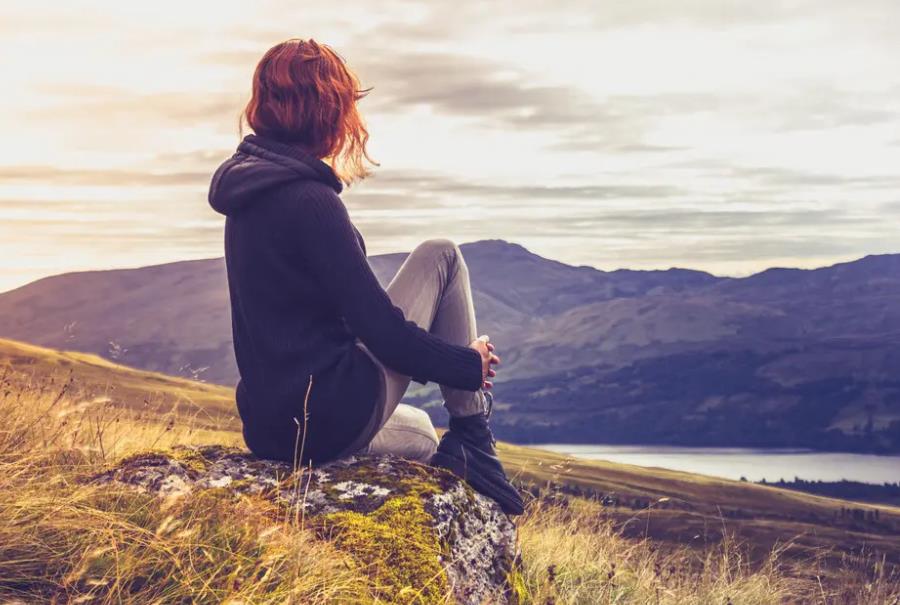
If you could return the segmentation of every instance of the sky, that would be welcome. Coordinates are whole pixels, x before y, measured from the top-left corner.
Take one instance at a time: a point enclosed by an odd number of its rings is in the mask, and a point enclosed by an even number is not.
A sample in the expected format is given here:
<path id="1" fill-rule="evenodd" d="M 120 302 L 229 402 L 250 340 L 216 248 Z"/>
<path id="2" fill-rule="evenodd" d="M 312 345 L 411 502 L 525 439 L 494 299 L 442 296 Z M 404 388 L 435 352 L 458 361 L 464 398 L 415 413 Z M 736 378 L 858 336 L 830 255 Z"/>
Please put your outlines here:
<path id="1" fill-rule="evenodd" d="M 461 2 L 455 1 L 231 2 L 0 1 L 0 130 L 0 292 L 48 275 L 75 270 L 129 267 L 221 255 L 223 218 L 211 210 L 206 199 L 210 175 L 239 143 L 238 120 L 256 62 L 271 45 L 290 37 L 314 38 L 335 48 L 373 91 L 359 104 L 371 134 L 370 153 L 380 164 L 371 178 L 351 186 L 342 196 L 371 253 L 407 250 L 426 238 L 447 237 L 462 242 L 493 238 L 516 242 L 545 257 L 606 269 L 690 267 L 724 275 L 746 275 L 771 266 L 816 267 L 876 253 L 900 252 L 900 1 L 890 0 L 731 1 L 687 0 Z"/>

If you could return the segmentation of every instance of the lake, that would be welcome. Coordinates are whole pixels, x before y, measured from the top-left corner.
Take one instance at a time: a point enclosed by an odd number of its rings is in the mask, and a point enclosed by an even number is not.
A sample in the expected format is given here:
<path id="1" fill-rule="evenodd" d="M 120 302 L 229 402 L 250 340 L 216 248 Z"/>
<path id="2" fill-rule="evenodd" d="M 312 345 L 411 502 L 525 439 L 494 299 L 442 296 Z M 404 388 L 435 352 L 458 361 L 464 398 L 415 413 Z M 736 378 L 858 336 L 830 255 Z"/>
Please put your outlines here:
<path id="1" fill-rule="evenodd" d="M 648 467 L 658 467 L 738 480 L 743 476 L 750 481 L 758 481 L 764 478 L 768 481 L 793 480 L 795 476 L 808 480 L 837 481 L 844 479 L 869 483 L 900 482 L 900 456 L 887 456 L 780 449 L 702 448 L 667 446 L 620 446 L 598 445 L 544 444 L 531 446 L 586 459 L 599 459 Z"/>

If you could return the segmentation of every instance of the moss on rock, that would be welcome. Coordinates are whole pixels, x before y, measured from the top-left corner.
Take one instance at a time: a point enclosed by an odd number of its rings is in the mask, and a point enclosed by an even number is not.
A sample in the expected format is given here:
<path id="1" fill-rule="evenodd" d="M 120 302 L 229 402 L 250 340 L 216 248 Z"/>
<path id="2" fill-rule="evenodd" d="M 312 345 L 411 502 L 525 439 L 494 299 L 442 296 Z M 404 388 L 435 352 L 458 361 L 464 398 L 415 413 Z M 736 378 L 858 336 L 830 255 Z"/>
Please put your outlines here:
<path id="1" fill-rule="evenodd" d="M 430 527 L 432 519 L 425 511 L 421 500 L 416 494 L 389 499 L 376 510 L 367 514 L 350 511 L 335 512 L 323 516 L 321 523 L 322 532 L 330 537 L 338 547 L 348 551 L 366 567 L 374 582 L 375 594 L 386 603 L 411 604 L 429 604 L 445 602 L 450 589 L 446 573 L 440 563 L 441 546 Z"/>

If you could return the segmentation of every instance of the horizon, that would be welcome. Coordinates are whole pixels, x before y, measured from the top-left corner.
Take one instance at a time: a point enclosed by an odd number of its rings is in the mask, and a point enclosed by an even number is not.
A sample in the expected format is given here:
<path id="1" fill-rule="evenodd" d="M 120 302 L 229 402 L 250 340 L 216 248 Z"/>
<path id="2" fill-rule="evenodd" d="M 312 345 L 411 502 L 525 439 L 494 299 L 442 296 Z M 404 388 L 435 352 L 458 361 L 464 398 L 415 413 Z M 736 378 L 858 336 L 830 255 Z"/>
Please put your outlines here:
<path id="1" fill-rule="evenodd" d="M 868 254 L 846 260 L 839 260 L 823 265 L 807 267 L 783 266 L 774 265 L 745 275 L 732 275 L 713 273 L 692 267 L 680 266 L 672 266 L 664 268 L 652 268 L 638 269 L 627 267 L 621 267 L 605 269 L 591 265 L 573 264 L 539 254 L 517 242 L 504 240 L 500 238 L 491 238 L 462 242 L 458 243 L 461 247 L 488 242 L 499 241 L 506 245 L 522 247 L 526 252 L 537 256 L 548 262 L 559 262 L 574 267 L 586 267 L 606 273 L 612 273 L 620 271 L 648 272 L 683 271 L 689 271 L 706 273 L 718 279 L 745 279 L 773 270 L 787 270 L 812 271 L 829 268 L 838 265 L 855 263 L 870 257 L 887 256 L 900 256 L 900 252 L 892 252 Z M 38 277 L 31 281 L 8 288 L 0 289 L 0 296 L 39 281 L 65 275 L 111 271 L 129 271 L 174 264 L 223 260 L 223 255 L 206 257 L 175 260 L 152 264 L 116 267 L 103 267 L 82 269 L 51 274 Z M 408 254 L 410 250 L 399 250 L 368 254 L 368 257 L 398 254 Z"/>
<path id="2" fill-rule="evenodd" d="M 96 0 L 73 6 L 0 6 L 0 48 L 5 56 L 28 59 L 7 63 L 6 82 L 15 93 L 1 101 L 0 123 L 12 142 L 0 155 L 0 292 L 60 273 L 144 266 L 221 255 L 223 219 L 208 208 L 205 191 L 214 168 L 232 153 L 238 141 L 237 116 L 248 95 L 252 69 L 268 47 L 288 37 L 313 37 L 334 47 L 373 91 L 360 105 L 371 131 L 371 154 L 382 163 L 372 177 L 346 190 L 342 196 L 373 255 L 408 249 L 432 236 L 464 241 L 498 238 L 517 242 L 543 257 L 602 270 L 688 268 L 727 277 L 745 277 L 773 267 L 815 268 L 896 250 L 900 221 L 890 219 L 900 207 L 900 68 L 900 41 L 891 28 L 900 6 L 887 0 L 871 0 L 862 8 L 833 0 L 735 8 L 700 0 L 674 7 L 649 0 L 600 8 L 575 0 L 561 10 L 535 2 L 486 9 L 477 3 L 385 2 L 376 9 L 359 1 L 337 15 L 327 8 L 270 0 L 251 8 L 237 1 L 218 2 L 214 11 L 170 1 L 144 7 Z"/>

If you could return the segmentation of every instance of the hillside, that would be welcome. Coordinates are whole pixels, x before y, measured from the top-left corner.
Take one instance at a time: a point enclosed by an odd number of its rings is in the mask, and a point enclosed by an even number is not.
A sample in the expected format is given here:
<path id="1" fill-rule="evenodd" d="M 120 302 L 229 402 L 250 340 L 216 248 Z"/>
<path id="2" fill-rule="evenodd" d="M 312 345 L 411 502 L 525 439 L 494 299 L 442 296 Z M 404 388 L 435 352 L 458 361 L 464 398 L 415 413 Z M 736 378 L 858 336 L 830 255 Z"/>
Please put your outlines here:
<path id="1" fill-rule="evenodd" d="M 496 428 L 501 438 L 517 442 L 649 443 L 767 447 L 779 446 L 878 452 L 900 452 L 900 304 L 900 255 L 881 255 L 813 270 L 773 269 L 742 279 L 720 278 L 699 271 L 608 271 L 573 266 L 540 257 L 515 244 L 492 239 L 462 245 L 472 277 L 480 331 L 490 334 L 504 360 L 496 391 L 498 407 L 505 411 Z M 47 278 L 0 295 L 0 336 L 48 346 L 90 352 L 140 368 L 225 384 L 236 381 L 223 259 L 212 259 L 125 270 L 81 272 Z M 403 261 L 403 253 L 371 257 L 376 272 L 385 284 Z M 443 419 L 434 386 L 413 390 L 411 400 Z"/>
<path id="2" fill-rule="evenodd" d="M 769 487 L 660 469 L 651 469 L 608 462 L 578 460 L 564 455 L 503 443 L 499 448 L 505 465 L 520 485 L 542 495 L 585 496 L 605 503 L 604 514 L 628 535 L 643 535 L 664 543 L 705 547 L 731 537 L 746 542 L 755 555 L 762 558 L 777 544 L 786 545 L 789 558 L 799 560 L 815 555 L 838 560 L 844 554 L 875 551 L 900 564 L 900 508 L 862 504 Z M 130 368 L 88 354 L 60 352 L 0 339 L 0 372 L 7 387 L 7 402 L 25 392 L 46 402 L 43 412 L 57 417 L 79 417 L 82 422 L 102 428 L 109 459 L 130 451 L 138 444 L 166 447 L 186 443 L 242 444 L 229 389 Z"/>
<path id="3" fill-rule="evenodd" d="M 219 430 L 236 431 L 241 427 L 234 408 L 233 389 L 137 369 L 111 362 L 95 355 L 68 351 L 58 351 L 14 341 L 0 339 L 0 375 L 9 387 L 22 390 L 35 389 L 48 394 L 59 393 L 60 399 L 68 402 L 80 412 L 94 412 L 101 416 L 112 410 L 120 417 L 151 423 L 168 421 L 174 419 L 181 424 L 189 423 L 195 427 Z"/>

